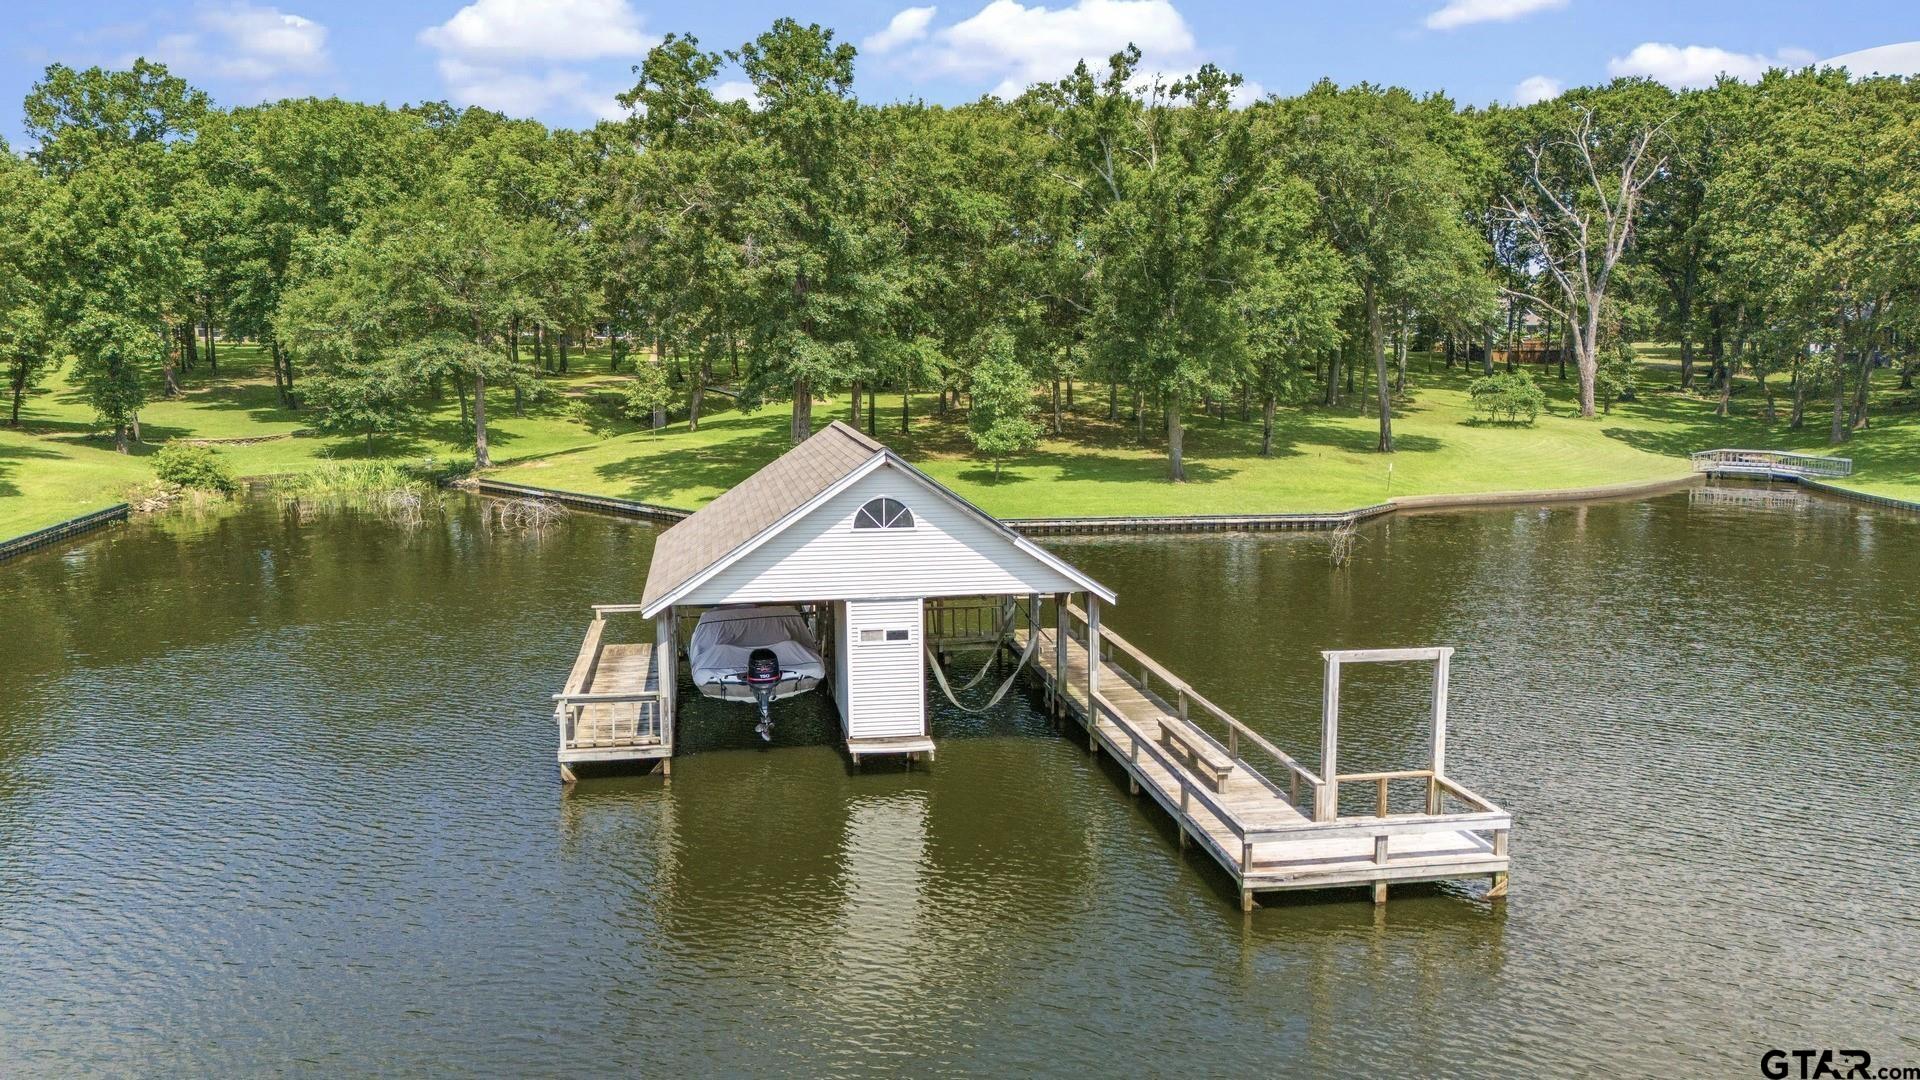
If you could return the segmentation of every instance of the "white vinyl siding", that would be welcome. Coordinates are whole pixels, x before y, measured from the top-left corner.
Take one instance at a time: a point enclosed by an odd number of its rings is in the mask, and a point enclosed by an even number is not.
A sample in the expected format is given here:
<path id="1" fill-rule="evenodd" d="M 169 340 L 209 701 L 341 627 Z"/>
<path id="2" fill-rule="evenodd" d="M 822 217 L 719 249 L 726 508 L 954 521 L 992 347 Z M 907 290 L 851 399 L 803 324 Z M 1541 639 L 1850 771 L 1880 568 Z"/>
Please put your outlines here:
<path id="1" fill-rule="evenodd" d="M 856 482 L 678 601 L 684 604 L 712 604 L 791 600 L 797 597 L 826 600 L 884 596 L 951 596 L 1043 594 L 1077 590 L 1080 585 L 1020 548 L 997 529 L 888 464 Z M 912 528 L 853 529 L 854 517 L 862 506 L 879 496 L 897 499 L 914 514 Z"/>
<path id="2" fill-rule="evenodd" d="M 915 598 L 850 601 L 845 604 L 846 650 L 844 664 L 847 691 L 844 706 L 849 740 L 926 735 L 925 670 L 922 643 L 922 600 Z M 878 640 L 867 640 L 870 630 Z"/>

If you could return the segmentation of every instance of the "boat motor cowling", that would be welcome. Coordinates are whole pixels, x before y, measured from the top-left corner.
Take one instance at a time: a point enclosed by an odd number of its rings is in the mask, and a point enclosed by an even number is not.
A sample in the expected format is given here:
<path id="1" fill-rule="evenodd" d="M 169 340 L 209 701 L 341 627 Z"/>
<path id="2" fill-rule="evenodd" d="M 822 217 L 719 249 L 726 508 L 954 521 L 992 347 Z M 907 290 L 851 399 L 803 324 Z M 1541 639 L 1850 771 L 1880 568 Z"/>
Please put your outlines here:
<path id="1" fill-rule="evenodd" d="M 749 655 L 744 680 L 750 684 L 773 683 L 779 681 L 781 673 L 777 655 L 771 648 L 754 648 Z"/>

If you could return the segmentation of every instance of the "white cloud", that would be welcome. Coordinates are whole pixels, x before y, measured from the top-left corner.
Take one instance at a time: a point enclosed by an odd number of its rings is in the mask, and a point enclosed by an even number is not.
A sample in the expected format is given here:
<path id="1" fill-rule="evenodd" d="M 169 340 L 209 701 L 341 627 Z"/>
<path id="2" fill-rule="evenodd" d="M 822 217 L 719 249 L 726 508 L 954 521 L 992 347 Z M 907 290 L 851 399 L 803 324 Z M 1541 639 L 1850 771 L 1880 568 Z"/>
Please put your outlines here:
<path id="1" fill-rule="evenodd" d="M 1742 80 L 1754 80 L 1770 68 L 1803 66 L 1813 61 L 1812 55 L 1800 49 L 1782 49 L 1772 56 L 1740 53 L 1709 46 L 1679 46 L 1663 43 L 1648 42 L 1637 46 L 1625 56 L 1609 59 L 1608 70 L 1612 76 L 1644 76 L 1677 88 L 1709 87 L 1721 73 Z"/>
<path id="2" fill-rule="evenodd" d="M 1179 80 L 1191 78 L 1197 74 L 1199 68 L 1188 68 L 1183 70 L 1170 72 L 1161 71 L 1137 72 L 1128 87 L 1132 92 L 1143 97 L 1149 94 L 1157 82 L 1163 91 Z M 1267 96 L 1268 92 L 1264 85 L 1256 81 L 1244 78 L 1239 86 L 1231 88 L 1228 93 L 1229 108 L 1242 109 Z"/>
<path id="3" fill-rule="evenodd" d="M 1512 97 L 1515 103 L 1522 106 L 1530 105 L 1558 97 L 1564 90 L 1564 84 L 1559 80 L 1543 75 L 1533 75 L 1523 80 L 1515 86 Z"/>
<path id="4" fill-rule="evenodd" d="M 164 36 L 154 45 L 154 55 L 188 73 L 259 84 L 323 72 L 330 67 L 327 27 L 302 16 L 242 2 L 201 11 L 194 19 L 192 29 Z"/>
<path id="5" fill-rule="evenodd" d="M 559 108 L 605 120 L 626 114 L 614 99 L 615 89 L 595 84 L 586 73 L 567 63 L 619 58 L 639 59 L 661 39 L 644 31 L 640 17 L 627 0 L 473 0 L 443 23 L 423 29 L 417 38 L 439 54 L 437 66 L 453 103 L 491 109 L 514 116 L 528 116 Z"/>
<path id="6" fill-rule="evenodd" d="M 1852 52 L 1821 61 L 1823 67 L 1845 67 L 1856 78 L 1878 75 L 1910 77 L 1920 75 L 1920 40 L 1876 47 Z"/>
<path id="7" fill-rule="evenodd" d="M 901 46 L 924 38 L 937 9 L 933 6 L 906 8 L 895 14 L 886 27 L 862 40 L 861 48 L 869 53 L 880 54 L 891 51 Z"/>
<path id="8" fill-rule="evenodd" d="M 1131 43 L 1142 49 L 1144 69 L 1190 68 L 1198 56 L 1191 28 L 1169 0 L 1078 0 L 1070 5 L 1051 9 L 1039 4 L 1029 7 L 1016 0 L 993 0 L 973 16 L 933 32 L 926 43 L 903 54 L 903 61 L 913 72 L 925 75 L 999 79 L 992 92 L 1003 97 L 1016 96 L 1034 83 L 1062 78 L 1082 59 L 1096 66 Z"/>
<path id="9" fill-rule="evenodd" d="M 1540 11 L 1565 8 L 1570 0 L 1450 0 L 1444 6 L 1428 15 L 1425 20 L 1426 28 L 1436 30 L 1448 30 L 1477 23 L 1512 21 Z"/>
<path id="10" fill-rule="evenodd" d="M 757 103 L 758 96 L 753 84 L 746 80 L 724 80 L 714 88 L 714 97 L 721 102 L 745 101 Z"/>
<path id="11" fill-rule="evenodd" d="M 473 0 L 444 23 L 421 30 L 419 40 L 445 55 L 457 55 L 473 61 L 488 60 L 502 64 L 530 59 L 575 60 L 642 55 L 661 39 L 642 30 L 640 17 L 626 0 Z"/>

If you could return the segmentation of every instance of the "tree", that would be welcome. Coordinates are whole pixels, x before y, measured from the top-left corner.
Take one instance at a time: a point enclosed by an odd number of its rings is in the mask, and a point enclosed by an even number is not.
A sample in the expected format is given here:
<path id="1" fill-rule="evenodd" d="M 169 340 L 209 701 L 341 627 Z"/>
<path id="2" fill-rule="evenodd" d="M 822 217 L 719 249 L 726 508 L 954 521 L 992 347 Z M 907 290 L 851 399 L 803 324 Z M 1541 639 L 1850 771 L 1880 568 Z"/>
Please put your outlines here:
<path id="1" fill-rule="evenodd" d="M 62 187 L 54 214 L 59 227 L 52 254 L 57 272 L 51 309 L 54 321 L 76 361 L 76 373 L 101 423 L 113 430 L 116 449 L 124 453 L 146 395 L 143 375 L 164 362 L 171 345 L 166 315 L 179 294 L 181 237 L 173 219 L 160 205 L 153 189 L 163 148 L 146 144 L 102 152 Z"/>
<path id="2" fill-rule="evenodd" d="M 293 356 L 277 333 L 279 305 L 296 277 L 301 252 L 348 235 L 367 220 L 415 196 L 445 164 L 445 154 L 422 113 L 330 99 L 302 99 L 217 114 L 204 123 L 195 144 L 204 170 L 231 208 L 232 220 L 216 234 L 211 252 L 202 258 L 207 270 L 206 289 L 224 326 L 239 333 L 259 336 L 268 347 L 282 404 L 291 409 L 299 404 Z"/>
<path id="3" fill-rule="evenodd" d="M 37 385 L 53 357 L 54 341 L 47 310 L 51 297 L 49 286 L 58 267 L 49 250 L 50 239 L 58 226 L 49 213 L 58 204 L 50 185 L 0 144 L 0 350 L 10 402 L 9 423 L 18 427 L 23 397 Z"/>
<path id="4" fill-rule="evenodd" d="M 1844 71 L 1769 72 L 1752 91 L 1743 137 L 1709 191 L 1716 247 L 1729 264 L 1728 273 L 1758 295 L 1770 338 L 1811 376 L 1804 358 L 1817 357 L 1832 390 L 1830 442 L 1841 443 L 1865 417 L 1872 366 L 1917 285 L 1911 246 L 1920 227 L 1920 182 L 1915 179 L 1915 90 L 1900 79 L 1875 79 L 1850 84 Z M 1795 422 L 1799 419 L 1804 377 L 1797 380 Z M 1850 410 L 1846 391 L 1851 377 L 1855 396 Z"/>
<path id="5" fill-rule="evenodd" d="M 1242 81 L 1208 64 L 1192 77 L 1135 89 L 1139 51 L 1131 47 L 1109 59 L 1108 70 L 1098 81 L 1083 61 L 1067 79 L 1040 91 L 1059 116 L 1056 160 L 1088 207 L 1084 245 L 1090 278 L 1089 337 L 1102 366 L 1157 394 L 1165 411 L 1169 479 L 1184 481 L 1184 404 L 1227 383 L 1246 357 L 1240 293 L 1251 287 L 1259 257 L 1258 232 L 1248 224 L 1263 198 L 1248 117 L 1231 108 L 1231 93 Z"/>
<path id="6" fill-rule="evenodd" d="M 607 259 L 617 295 L 628 297 L 655 329 L 657 340 L 688 362 L 687 397 L 689 430 L 697 430 L 715 360 L 735 356 L 742 329 L 755 320 L 751 307 L 758 278 L 756 234 L 746 226 L 747 212 L 767 149 L 748 137 L 746 109 L 743 103 L 722 104 L 710 87 L 725 57 L 699 49 L 697 38 L 669 35 L 641 64 L 637 84 L 620 98 L 637 113 L 626 127 L 634 149 L 614 161 L 609 170 L 613 189 L 602 221 L 604 240 L 619 252 Z"/>
<path id="7" fill-rule="evenodd" d="M 140 58 L 123 72 L 92 67 L 79 72 L 61 63 L 49 65 L 24 102 L 25 132 L 37 146 L 30 156 L 47 174 L 67 178 L 98 160 L 137 147 L 157 147 L 194 133 L 211 106 L 207 95 L 167 72 L 166 66 Z"/>
<path id="8" fill-rule="evenodd" d="M 1292 161 L 1318 192 L 1322 227 L 1329 243 L 1346 259 L 1360 290 L 1365 339 L 1373 357 L 1379 409 L 1379 451 L 1393 451 L 1384 315 L 1396 289 L 1422 276 L 1459 280 L 1476 273 L 1481 261 L 1479 241 L 1466 225 L 1462 203 L 1465 182 L 1442 137 L 1444 127 L 1458 123 L 1449 102 L 1439 97 L 1418 99 L 1399 89 L 1384 90 L 1365 84 L 1342 90 L 1324 81 L 1290 105 Z"/>
<path id="9" fill-rule="evenodd" d="M 1665 128 L 1669 117 L 1648 118 L 1642 110 L 1620 107 L 1620 101 L 1575 102 L 1543 105 L 1561 114 L 1563 122 L 1523 148 L 1528 186 L 1502 200 L 1500 215 L 1524 238 L 1527 256 L 1545 279 L 1543 287 L 1509 290 L 1510 294 L 1554 312 L 1567 323 L 1576 356 L 1580 416 L 1595 415 L 1595 384 L 1602 313 L 1614 272 L 1632 243 L 1646 188 L 1665 169 L 1669 141 Z M 1615 85 L 1623 95 L 1640 84 L 1625 80 Z"/>
<path id="10" fill-rule="evenodd" d="M 664 364 L 658 360 L 637 365 L 634 373 L 627 381 L 621 397 L 621 408 L 625 415 L 636 422 L 650 421 L 656 431 L 662 426 L 665 411 L 672 402 L 673 392 L 666 375 Z"/>
<path id="11" fill-rule="evenodd" d="M 991 459 L 998 479 L 1005 458 L 1037 446 L 1041 428 L 1033 419 L 1033 384 L 1030 371 L 1017 359 L 1014 338 L 1005 328 L 995 327 L 982 332 L 971 371 L 968 434 L 974 448 Z"/>
<path id="12" fill-rule="evenodd" d="M 419 387 L 450 382 L 470 395 L 476 468 L 490 467 L 486 396 L 489 382 L 508 384 L 525 395 L 539 392 L 530 375 L 512 362 L 504 338 L 515 317 L 534 307 L 530 297 L 557 261 L 566 258 L 562 239 L 550 224 L 509 220 L 491 202 L 447 177 L 416 197 L 370 217 L 345 240 L 312 259 L 312 268 L 285 303 L 275 328 L 278 337 L 316 362 L 334 364 L 337 379 L 354 380 L 352 365 L 382 357 Z M 364 403 L 395 400 L 393 395 L 362 392 L 352 399 Z"/>
<path id="13" fill-rule="evenodd" d="M 756 145 L 759 166 L 747 201 L 744 228 L 754 237 L 754 254 L 750 264 L 753 356 L 747 386 L 750 396 L 784 395 L 793 402 L 789 438 L 796 444 L 811 435 L 811 407 L 815 391 L 843 382 L 853 365 L 862 281 L 857 272 L 856 254 L 864 238 L 857 202 L 868 178 L 856 168 L 864 159 L 845 150 L 867 117 L 852 98 L 854 49 L 820 26 L 782 18 L 765 33 L 728 54 L 753 85 L 757 105 L 745 119 L 745 130 Z"/>

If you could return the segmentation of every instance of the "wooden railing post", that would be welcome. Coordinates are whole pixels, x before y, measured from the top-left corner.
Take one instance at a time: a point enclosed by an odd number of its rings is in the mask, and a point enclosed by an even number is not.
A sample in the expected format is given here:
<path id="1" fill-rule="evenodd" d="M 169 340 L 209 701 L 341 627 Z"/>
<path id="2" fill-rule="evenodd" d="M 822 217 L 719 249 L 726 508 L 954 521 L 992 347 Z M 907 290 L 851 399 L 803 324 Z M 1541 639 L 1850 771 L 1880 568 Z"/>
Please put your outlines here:
<path id="1" fill-rule="evenodd" d="M 1434 669 L 1432 689 L 1432 728 L 1430 768 L 1436 778 L 1446 773 L 1446 733 L 1448 701 L 1450 690 L 1450 647 L 1439 650 Z M 1440 810 L 1440 790 L 1436 782 L 1429 781 L 1427 808 L 1428 814 L 1437 814 Z"/>
<path id="2" fill-rule="evenodd" d="M 1316 802 L 1314 821 L 1333 821 L 1338 815 L 1337 747 L 1339 699 L 1340 662 L 1336 657 L 1326 656 L 1323 677 L 1322 773 L 1323 781 Z"/>
<path id="3" fill-rule="evenodd" d="M 1054 678 L 1051 687 L 1054 697 L 1053 705 L 1057 714 L 1065 714 L 1069 647 L 1069 593 L 1056 593 L 1054 597 L 1056 629 Z"/>
<path id="4" fill-rule="evenodd" d="M 1388 781 L 1385 777 L 1377 780 L 1377 816 L 1383 818 L 1388 816 L 1389 804 Z"/>
<path id="5" fill-rule="evenodd" d="M 1088 656 L 1087 673 L 1088 700 L 1091 706 L 1094 694 L 1099 688 L 1099 676 L 1101 665 L 1100 601 L 1098 596 L 1089 592 L 1087 596 L 1087 652 Z"/>

